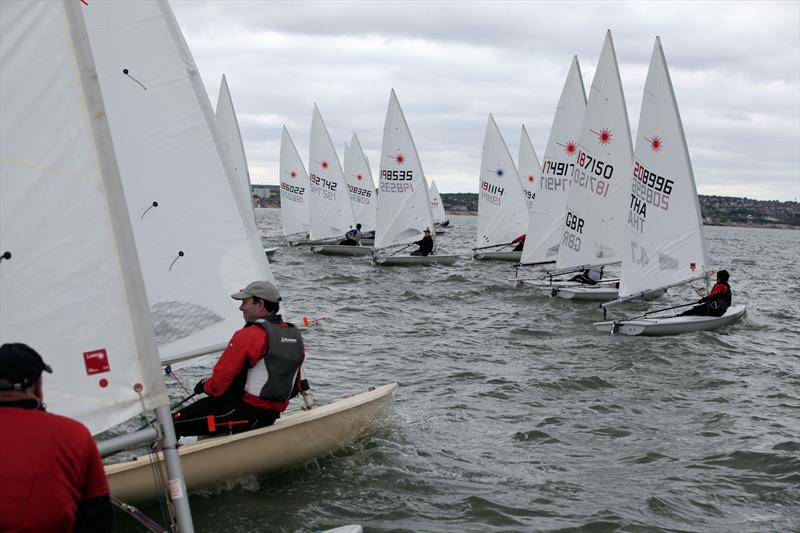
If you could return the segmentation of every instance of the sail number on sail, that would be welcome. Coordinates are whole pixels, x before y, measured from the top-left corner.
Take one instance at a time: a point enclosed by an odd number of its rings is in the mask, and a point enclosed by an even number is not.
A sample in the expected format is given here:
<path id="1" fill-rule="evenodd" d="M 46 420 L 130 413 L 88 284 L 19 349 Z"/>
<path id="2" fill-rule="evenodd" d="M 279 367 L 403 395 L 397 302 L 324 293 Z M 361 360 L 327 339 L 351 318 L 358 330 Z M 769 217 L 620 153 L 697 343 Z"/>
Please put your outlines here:
<path id="1" fill-rule="evenodd" d="M 491 184 L 485 180 L 481 180 L 480 186 L 481 192 L 480 190 L 481 199 L 492 205 L 501 205 L 501 198 L 504 192 L 504 188 Z"/>
<path id="2" fill-rule="evenodd" d="M 668 211 L 670 197 L 674 184 L 674 180 L 666 178 L 648 170 L 636 160 L 633 172 L 634 178 L 629 209 L 628 225 L 639 233 L 644 233 L 644 222 L 646 218 L 648 205 Z"/>
<path id="3" fill-rule="evenodd" d="M 545 160 L 543 165 L 542 176 L 540 180 L 540 189 L 555 191 L 566 191 L 569 184 L 569 179 L 556 177 L 557 176 L 571 176 L 574 171 L 574 163 L 557 162 L 550 160 Z"/>
<path id="4" fill-rule="evenodd" d="M 372 195 L 372 191 L 371 190 L 353 186 L 349 184 L 347 184 L 348 191 L 352 202 L 359 203 L 368 204 Z"/>
<path id="5" fill-rule="evenodd" d="M 603 197 L 607 196 L 610 187 L 607 182 L 599 179 L 610 180 L 613 175 L 614 169 L 613 165 L 607 164 L 581 150 L 578 156 L 578 164 L 573 175 L 573 182 L 579 186 L 589 190 Z"/>
<path id="6" fill-rule="evenodd" d="M 298 203 L 303 203 L 303 195 L 306 188 L 298 186 L 288 184 L 282 182 L 280 185 L 281 197 Z"/>
<path id="7" fill-rule="evenodd" d="M 380 190 L 382 192 L 395 193 L 401 193 L 409 191 L 413 191 L 412 183 L 398 183 L 396 182 L 413 181 L 413 170 L 393 170 L 381 169 Z"/>
<path id="8" fill-rule="evenodd" d="M 312 173 L 309 174 L 310 186 L 310 190 L 315 193 L 319 194 L 321 192 L 324 199 L 331 200 L 336 200 L 336 191 L 337 183 L 333 181 L 322 178 Z"/>

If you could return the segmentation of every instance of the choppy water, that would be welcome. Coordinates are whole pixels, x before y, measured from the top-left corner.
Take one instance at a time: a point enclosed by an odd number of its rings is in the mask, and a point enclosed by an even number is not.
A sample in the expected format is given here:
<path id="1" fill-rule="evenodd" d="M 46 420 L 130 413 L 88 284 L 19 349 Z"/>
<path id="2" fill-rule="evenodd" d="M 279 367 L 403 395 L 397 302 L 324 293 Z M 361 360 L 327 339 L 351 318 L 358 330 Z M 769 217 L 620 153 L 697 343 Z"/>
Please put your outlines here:
<path id="1" fill-rule="evenodd" d="M 276 476 L 237 482 L 226 488 L 191 498 L 197 531 L 256 532 L 305 532 L 351 523 L 361 523 L 367 532 L 683 531 L 796 531 L 800 529 L 800 298 L 798 262 L 800 231 L 706 227 L 709 252 L 714 268 L 729 268 L 735 301 L 748 303 L 748 315 L 742 322 L 723 330 L 660 338 L 629 338 L 596 333 L 590 324 L 602 317 L 595 306 L 539 296 L 533 289 L 512 289 L 513 270 L 507 262 L 474 262 L 467 258 L 477 219 L 454 216 L 454 226 L 439 245 L 466 257 L 454 267 L 373 268 L 366 259 L 324 257 L 281 245 L 272 266 L 291 318 L 326 316 L 321 325 L 304 334 L 310 355 L 305 370 L 322 401 L 388 382 L 400 382 L 393 414 L 384 428 L 332 456 Z M 256 211 L 267 244 L 281 244 L 278 210 Z M 136 530 L 125 519 L 120 530 Z"/>

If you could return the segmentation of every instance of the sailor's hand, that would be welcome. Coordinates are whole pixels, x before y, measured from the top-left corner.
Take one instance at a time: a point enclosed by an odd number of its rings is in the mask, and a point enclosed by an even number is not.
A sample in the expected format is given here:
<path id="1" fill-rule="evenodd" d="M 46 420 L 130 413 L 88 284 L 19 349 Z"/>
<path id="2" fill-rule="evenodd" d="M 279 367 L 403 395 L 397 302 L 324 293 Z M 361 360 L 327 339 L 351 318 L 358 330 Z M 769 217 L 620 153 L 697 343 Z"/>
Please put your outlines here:
<path id="1" fill-rule="evenodd" d="M 309 410 L 313 408 L 316 404 L 314 395 L 310 390 L 302 391 L 302 395 L 304 404 L 302 407 L 304 410 Z"/>
<path id="2" fill-rule="evenodd" d="M 197 394 L 201 394 L 205 393 L 204 389 L 205 379 L 202 379 L 195 385 L 194 389 L 194 393 Z"/>

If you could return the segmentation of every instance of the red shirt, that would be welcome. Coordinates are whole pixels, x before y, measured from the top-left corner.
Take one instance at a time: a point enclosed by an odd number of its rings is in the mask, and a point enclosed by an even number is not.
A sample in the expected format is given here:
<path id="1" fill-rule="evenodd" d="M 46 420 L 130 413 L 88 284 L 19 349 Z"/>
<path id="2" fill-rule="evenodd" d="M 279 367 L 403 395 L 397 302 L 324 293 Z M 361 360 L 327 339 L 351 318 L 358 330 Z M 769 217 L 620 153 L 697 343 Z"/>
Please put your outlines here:
<path id="1" fill-rule="evenodd" d="M 212 376 L 205 381 L 204 390 L 209 396 L 219 397 L 230 387 L 234 380 L 242 371 L 245 367 L 245 362 L 249 363 L 249 368 L 253 367 L 267 352 L 269 348 L 268 338 L 263 328 L 257 325 L 249 325 L 235 332 L 226 348 L 215 365 L 213 371 Z M 263 399 L 257 396 L 245 392 L 243 398 L 246 403 L 265 409 L 280 412 L 285 411 L 289 404 L 288 400 L 279 402 Z M 298 371 L 298 383 L 301 378 Z"/>
<path id="2" fill-rule="evenodd" d="M 79 501 L 108 495 L 109 490 L 105 473 L 95 442 L 84 425 L 72 419 L 42 411 L 13 407 L 0 407 L 0 492 L 0 531 L 8 533 L 72 531 L 75 523 L 75 515 Z"/>

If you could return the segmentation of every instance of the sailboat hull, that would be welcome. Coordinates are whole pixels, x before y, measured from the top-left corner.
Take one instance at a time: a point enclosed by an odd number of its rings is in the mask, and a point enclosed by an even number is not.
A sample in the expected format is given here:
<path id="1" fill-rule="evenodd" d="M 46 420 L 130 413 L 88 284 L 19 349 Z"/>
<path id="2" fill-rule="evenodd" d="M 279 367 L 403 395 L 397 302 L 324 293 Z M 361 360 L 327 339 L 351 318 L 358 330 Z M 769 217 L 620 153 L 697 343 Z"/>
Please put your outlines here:
<path id="1" fill-rule="evenodd" d="M 380 424 L 391 410 L 393 394 L 399 385 L 391 383 L 306 411 L 301 411 L 282 417 L 272 426 L 238 434 L 202 440 L 179 448 L 187 489 L 192 490 L 213 485 L 229 479 L 250 475 L 263 475 L 281 471 L 331 453 L 355 440 L 358 436 Z M 141 457 L 133 460 L 105 466 L 111 494 L 123 502 L 140 502 L 155 499 L 158 493 L 152 474 L 151 458 Z M 158 462 L 164 458 L 159 453 Z"/>
<path id="2" fill-rule="evenodd" d="M 372 251 L 372 247 L 360 246 L 338 245 L 317 245 L 311 247 L 311 252 L 324 255 L 343 256 L 369 256 Z"/>
<path id="3" fill-rule="evenodd" d="M 272 259 L 277 251 L 277 247 L 273 247 L 269 248 L 264 248 L 264 250 L 265 254 L 268 259 Z"/>
<path id="4" fill-rule="evenodd" d="M 740 320 L 745 314 L 747 308 L 743 305 L 730 306 L 726 313 L 720 317 L 699 316 L 669 317 L 656 317 L 644 319 L 611 321 L 598 322 L 593 325 L 598 331 L 626 335 L 644 335 L 649 336 L 670 335 L 710 330 L 730 324 Z"/>
<path id="5" fill-rule="evenodd" d="M 598 301 L 606 301 L 618 298 L 619 288 L 611 286 L 595 285 L 597 286 L 584 286 L 554 288 L 549 291 L 542 289 L 542 291 L 549 295 L 564 299 L 573 300 Z"/>
<path id="6" fill-rule="evenodd" d="M 450 266 L 457 262 L 458 256 L 454 255 L 431 255 L 427 256 L 377 256 L 373 258 L 373 264 L 384 266 L 403 266 L 426 265 L 440 264 Z"/>
<path id="7" fill-rule="evenodd" d="M 519 262 L 521 258 L 521 251 L 510 251 L 508 252 L 479 252 L 474 254 L 473 258 L 477 260 L 494 260 Z"/>

